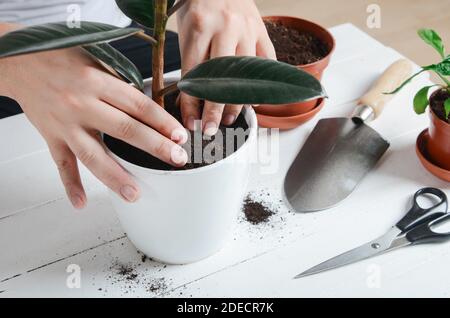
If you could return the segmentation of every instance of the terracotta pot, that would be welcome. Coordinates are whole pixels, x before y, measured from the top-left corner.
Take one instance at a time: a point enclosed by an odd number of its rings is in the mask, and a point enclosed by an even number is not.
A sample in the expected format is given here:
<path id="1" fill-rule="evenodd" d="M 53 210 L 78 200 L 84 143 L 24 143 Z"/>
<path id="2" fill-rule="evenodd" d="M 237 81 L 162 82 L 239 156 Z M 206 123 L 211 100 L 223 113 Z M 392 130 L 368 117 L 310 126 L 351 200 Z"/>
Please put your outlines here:
<path id="1" fill-rule="evenodd" d="M 286 130 L 295 128 L 304 123 L 308 121 L 316 115 L 323 107 L 325 103 L 324 98 L 317 100 L 314 108 L 308 112 L 300 114 L 293 116 L 280 117 L 261 114 L 256 114 L 258 121 L 259 126 L 265 128 L 278 128 L 282 130 Z"/>
<path id="2" fill-rule="evenodd" d="M 437 177 L 447 182 L 450 182 L 450 170 L 446 170 L 438 166 L 434 163 L 431 160 L 427 149 L 430 138 L 428 129 L 426 129 L 418 136 L 416 144 L 416 152 L 419 159 L 423 166 L 431 173 Z"/>
<path id="3" fill-rule="evenodd" d="M 429 139 L 427 145 L 427 150 L 431 160 L 437 165 L 441 168 L 450 171 L 450 124 L 442 120 L 436 116 L 432 110 L 430 112 L 431 123 L 430 121 L 429 135 Z"/>
<path id="4" fill-rule="evenodd" d="M 320 80 L 322 79 L 323 73 L 329 64 L 331 56 L 335 48 L 335 41 L 332 35 L 324 28 L 317 24 L 300 18 L 283 16 L 270 16 L 262 18 L 265 21 L 279 22 L 288 27 L 293 28 L 313 34 L 329 46 L 329 53 L 322 59 L 313 63 L 305 65 L 297 65 L 298 68 L 307 72 Z M 317 106 L 317 99 L 314 100 L 298 103 L 279 105 L 261 105 L 254 109 L 259 114 L 277 117 L 291 117 L 310 112 Z M 280 128 L 275 126 L 272 128 Z"/>

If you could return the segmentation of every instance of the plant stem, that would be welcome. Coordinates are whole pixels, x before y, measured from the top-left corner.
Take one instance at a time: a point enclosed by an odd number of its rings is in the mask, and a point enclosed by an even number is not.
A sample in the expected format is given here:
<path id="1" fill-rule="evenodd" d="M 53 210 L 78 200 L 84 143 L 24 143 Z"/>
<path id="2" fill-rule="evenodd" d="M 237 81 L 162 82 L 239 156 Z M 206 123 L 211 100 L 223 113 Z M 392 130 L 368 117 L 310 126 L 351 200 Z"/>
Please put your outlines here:
<path id="1" fill-rule="evenodd" d="M 438 72 L 435 73 L 444 81 L 447 86 L 450 86 L 450 81 L 448 80 L 442 75 Z"/>
<path id="2" fill-rule="evenodd" d="M 178 85 L 177 87 L 178 82 L 175 82 L 168 85 L 158 93 L 160 96 L 164 96 L 168 94 L 176 92 L 178 89 Z"/>
<path id="3" fill-rule="evenodd" d="M 167 11 L 167 0 L 154 0 L 155 6 L 155 13 L 154 36 L 157 42 L 153 47 L 152 52 L 152 71 L 153 75 L 152 88 L 152 99 L 158 104 L 164 108 L 164 97 L 160 93 L 164 87 L 164 58 L 165 36 L 167 17 L 166 13 Z"/>

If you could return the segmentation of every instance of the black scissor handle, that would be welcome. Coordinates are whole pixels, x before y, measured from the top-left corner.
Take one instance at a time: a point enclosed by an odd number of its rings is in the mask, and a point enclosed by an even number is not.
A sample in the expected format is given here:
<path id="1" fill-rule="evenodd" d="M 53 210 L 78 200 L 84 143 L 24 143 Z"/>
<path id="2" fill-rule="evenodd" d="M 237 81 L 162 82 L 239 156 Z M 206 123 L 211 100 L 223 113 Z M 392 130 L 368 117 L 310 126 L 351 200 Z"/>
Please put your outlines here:
<path id="1" fill-rule="evenodd" d="M 439 225 L 443 226 L 445 222 L 450 222 L 450 214 L 446 213 L 436 213 L 434 218 L 414 228 L 407 232 L 406 237 L 408 241 L 414 244 L 433 243 L 441 243 L 450 240 L 450 230 L 439 232 Z"/>
<path id="2" fill-rule="evenodd" d="M 431 219 L 435 219 L 433 217 L 437 213 L 446 213 L 448 210 L 448 201 L 447 196 L 442 190 L 435 188 L 428 187 L 419 190 L 415 193 L 413 201 L 413 206 L 408 212 L 396 225 L 403 233 Z M 419 203 L 418 199 L 422 196 L 426 195 L 432 195 L 438 198 L 439 202 L 429 208 L 422 208 Z"/>

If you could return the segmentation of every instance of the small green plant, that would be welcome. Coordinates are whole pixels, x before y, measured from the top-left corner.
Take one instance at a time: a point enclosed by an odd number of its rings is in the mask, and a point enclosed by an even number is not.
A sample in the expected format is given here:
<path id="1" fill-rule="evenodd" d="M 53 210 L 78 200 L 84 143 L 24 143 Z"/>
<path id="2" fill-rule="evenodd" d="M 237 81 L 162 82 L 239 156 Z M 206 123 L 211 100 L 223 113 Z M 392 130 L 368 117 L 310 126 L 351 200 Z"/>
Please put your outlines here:
<path id="1" fill-rule="evenodd" d="M 443 89 L 446 89 L 450 93 L 450 55 L 446 55 L 444 46 L 441 38 L 437 33 L 437 32 L 431 29 L 419 29 L 418 34 L 423 41 L 435 49 L 443 60 L 439 63 L 422 67 L 420 71 L 415 74 L 407 80 L 398 88 L 388 94 L 395 94 L 412 81 L 416 77 L 420 74 L 426 71 L 431 71 L 437 74 L 445 84 L 438 84 L 424 87 L 418 91 L 414 98 L 414 109 L 417 114 L 423 114 L 429 105 L 428 93 L 431 88 L 439 86 Z M 446 119 L 449 119 L 450 113 L 450 97 L 444 102 L 444 107 Z"/>
<path id="2" fill-rule="evenodd" d="M 136 36 L 146 41 L 153 47 L 151 60 L 153 76 L 152 87 L 152 99 L 164 108 L 164 95 L 179 89 L 185 93 L 198 98 L 225 104 L 282 104 L 298 102 L 324 97 L 325 93 L 320 83 L 311 75 L 287 64 L 255 57 L 239 57 L 231 56 L 212 59 L 198 66 L 183 76 L 181 80 L 165 87 L 163 75 L 164 63 L 164 47 L 167 21 L 179 8 L 186 4 L 188 0 L 115 0 L 124 14 L 143 27 L 141 28 L 120 28 L 106 24 L 82 21 L 78 27 L 69 27 L 66 22 L 52 23 L 29 27 L 8 33 L 0 38 L 0 58 L 18 55 L 72 47 L 81 47 L 110 71 L 132 82 L 136 88 L 143 91 L 144 87 L 143 79 L 136 66 L 118 51 L 107 43 L 131 36 Z M 152 35 L 144 34 L 144 29 L 151 30 Z"/>

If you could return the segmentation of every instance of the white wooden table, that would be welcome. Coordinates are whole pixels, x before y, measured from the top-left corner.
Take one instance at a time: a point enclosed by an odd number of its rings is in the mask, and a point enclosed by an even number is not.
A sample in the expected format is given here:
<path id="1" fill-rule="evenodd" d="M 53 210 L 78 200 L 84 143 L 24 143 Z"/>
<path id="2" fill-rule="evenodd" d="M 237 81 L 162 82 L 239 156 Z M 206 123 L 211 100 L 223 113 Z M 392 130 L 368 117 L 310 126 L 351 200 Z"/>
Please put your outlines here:
<path id="1" fill-rule="evenodd" d="M 426 74 L 397 96 L 380 119 L 372 125 L 391 142 L 391 148 L 381 162 L 352 195 L 337 208 L 313 214 L 295 214 L 287 210 L 280 201 L 282 179 L 289 165 L 319 118 L 349 115 L 356 100 L 388 65 L 400 57 L 398 53 L 377 42 L 348 23 L 331 29 L 337 40 L 337 49 L 323 83 L 331 97 L 325 108 L 314 120 L 294 130 L 282 133 L 280 137 L 280 167 L 275 174 L 261 174 L 261 168 L 255 165 L 249 188 L 278 210 L 268 224 L 254 226 L 241 217 L 231 241 L 215 256 L 194 264 L 182 266 L 167 266 L 142 259 L 125 236 L 107 198 L 105 188 L 84 169 L 82 173 L 89 198 L 89 206 L 81 212 L 74 211 L 67 200 L 45 143 L 23 115 L 0 120 L 0 297 L 29 296 L 93 297 L 114 296 L 144 297 L 163 296 L 271 297 L 356 296 L 450 296 L 450 244 L 407 248 L 332 271 L 298 280 L 292 280 L 293 276 L 317 263 L 378 236 L 403 215 L 409 207 L 412 193 L 424 186 L 440 187 L 450 195 L 449 184 L 435 178 L 422 168 L 415 154 L 414 148 L 416 137 L 428 124 L 427 116 L 415 116 L 411 104 L 413 93 L 429 81 Z M 71 263 L 81 269 L 81 288 L 69 288 L 67 283 Z M 133 269 L 130 280 L 117 272 L 121 264 Z"/>

